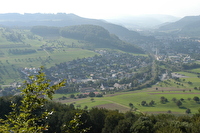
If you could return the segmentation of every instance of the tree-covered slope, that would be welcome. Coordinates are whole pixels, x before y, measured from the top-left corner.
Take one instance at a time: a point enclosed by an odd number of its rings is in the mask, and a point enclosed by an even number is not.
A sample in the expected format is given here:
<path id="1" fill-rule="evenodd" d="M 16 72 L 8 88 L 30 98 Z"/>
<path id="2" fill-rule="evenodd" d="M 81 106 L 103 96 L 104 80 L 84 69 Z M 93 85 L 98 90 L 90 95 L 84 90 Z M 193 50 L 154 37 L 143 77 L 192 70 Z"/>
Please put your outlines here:
<path id="1" fill-rule="evenodd" d="M 75 25 L 77 26 L 58 27 L 37 26 L 36 26 L 31 29 L 31 31 L 32 33 L 43 36 L 47 36 L 51 35 L 56 36 L 62 36 L 62 37 L 75 39 L 88 42 L 94 48 L 113 48 L 128 52 L 140 53 L 144 53 L 141 49 L 136 46 L 132 44 L 127 43 L 122 41 L 116 36 L 112 34 L 110 34 L 107 30 L 102 27 L 94 25 Z"/>

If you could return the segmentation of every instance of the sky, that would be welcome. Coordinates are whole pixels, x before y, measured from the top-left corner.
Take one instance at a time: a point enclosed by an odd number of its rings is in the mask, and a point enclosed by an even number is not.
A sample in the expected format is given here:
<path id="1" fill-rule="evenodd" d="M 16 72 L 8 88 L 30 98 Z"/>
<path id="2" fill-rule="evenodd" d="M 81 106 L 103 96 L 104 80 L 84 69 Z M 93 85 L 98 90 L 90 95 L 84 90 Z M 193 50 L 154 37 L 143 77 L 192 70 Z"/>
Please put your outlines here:
<path id="1" fill-rule="evenodd" d="M 200 0 L 5 0 L 1 2 L 0 9 L 0 13 L 22 13 L 20 14 L 27 13 L 73 13 L 79 16 L 88 18 L 103 19 L 115 18 L 123 16 L 133 16 L 149 14 L 162 14 L 176 16 L 176 17 L 193 16 L 200 15 Z"/>

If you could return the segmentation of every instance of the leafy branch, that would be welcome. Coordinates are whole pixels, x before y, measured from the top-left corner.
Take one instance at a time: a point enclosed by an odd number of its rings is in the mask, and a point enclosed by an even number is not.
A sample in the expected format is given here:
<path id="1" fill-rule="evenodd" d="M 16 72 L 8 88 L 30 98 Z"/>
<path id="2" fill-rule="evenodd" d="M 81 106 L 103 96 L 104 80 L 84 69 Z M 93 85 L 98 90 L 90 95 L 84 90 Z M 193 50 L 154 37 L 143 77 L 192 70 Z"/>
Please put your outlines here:
<path id="1" fill-rule="evenodd" d="M 20 96 L 21 94 L 22 98 L 20 105 L 15 104 L 13 101 L 11 106 L 13 110 L 10 114 L 6 116 L 8 118 L 5 120 L 0 120 L 1 125 L 0 126 L 0 132 L 7 132 L 22 133 L 20 132 L 27 133 L 31 133 L 29 132 L 36 133 L 41 132 L 48 129 L 48 125 L 44 124 L 48 117 L 50 115 L 54 112 L 53 111 L 49 111 L 45 110 L 46 111 L 41 112 L 38 110 L 44 109 L 44 104 L 48 101 L 47 97 L 48 98 L 52 100 L 54 92 L 59 89 L 59 88 L 64 86 L 65 82 L 65 80 L 64 80 L 59 83 L 55 85 L 50 85 L 50 80 L 47 80 L 45 76 L 47 76 L 42 72 L 43 68 L 42 66 L 40 70 L 38 73 L 38 75 L 34 75 L 29 77 L 29 80 L 25 81 L 23 87 L 19 88 L 21 91 Z"/>

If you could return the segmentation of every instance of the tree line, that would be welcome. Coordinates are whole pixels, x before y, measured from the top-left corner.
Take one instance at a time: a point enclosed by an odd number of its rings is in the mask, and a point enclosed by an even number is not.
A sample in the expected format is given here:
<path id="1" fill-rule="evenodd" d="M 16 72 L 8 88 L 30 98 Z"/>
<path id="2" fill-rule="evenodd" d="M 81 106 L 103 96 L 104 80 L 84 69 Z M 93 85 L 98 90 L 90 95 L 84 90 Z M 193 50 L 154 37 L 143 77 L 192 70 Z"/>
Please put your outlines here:
<path id="1" fill-rule="evenodd" d="M 195 133 L 200 132 L 199 122 L 200 116 L 200 111 L 192 116 L 186 115 L 177 116 L 169 113 L 163 114 L 154 115 L 150 115 L 132 111 L 129 111 L 125 113 L 122 113 L 117 110 L 108 110 L 104 108 L 93 108 L 88 110 L 87 108 L 83 109 L 80 109 L 73 104 L 69 104 L 67 105 L 59 103 L 53 102 L 47 102 L 44 108 L 37 110 L 38 115 L 46 110 L 54 110 L 54 113 L 50 116 L 49 116 L 47 120 L 40 122 L 36 122 L 39 124 L 45 124 L 49 126 L 48 130 L 43 132 L 50 133 L 54 132 L 58 133 L 65 132 L 70 128 L 64 126 L 69 125 L 71 120 L 73 120 L 76 113 L 80 113 L 80 120 L 83 124 L 78 127 L 81 129 L 90 129 L 86 132 L 91 133 L 133 133 L 131 132 L 138 133 L 167 133 L 171 132 L 182 133 Z M 8 115 L 12 111 L 11 104 L 11 99 L 15 101 L 16 103 L 20 103 L 21 97 L 0 97 L 0 108 L 1 106 L 0 118 L 6 119 L 5 115 Z"/>
<path id="2" fill-rule="evenodd" d="M 9 49 L 9 51 L 7 51 L 11 54 L 18 55 L 29 54 L 38 52 L 34 49 Z"/>

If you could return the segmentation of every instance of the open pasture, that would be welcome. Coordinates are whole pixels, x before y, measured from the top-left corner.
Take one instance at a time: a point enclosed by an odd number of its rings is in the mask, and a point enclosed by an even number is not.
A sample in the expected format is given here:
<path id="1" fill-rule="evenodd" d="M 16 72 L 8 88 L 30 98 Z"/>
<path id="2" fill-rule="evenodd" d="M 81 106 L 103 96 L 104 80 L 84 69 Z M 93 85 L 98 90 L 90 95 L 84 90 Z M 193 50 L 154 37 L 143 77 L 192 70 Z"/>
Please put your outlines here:
<path id="1" fill-rule="evenodd" d="M 200 68 L 195 68 L 197 69 L 192 69 L 191 71 L 196 73 L 200 73 Z"/>
<path id="2" fill-rule="evenodd" d="M 198 75 L 193 73 L 185 72 L 175 72 L 179 74 L 179 75 L 183 75 L 177 80 L 178 79 L 170 79 L 162 81 L 156 84 L 154 87 L 165 87 L 172 88 L 170 87 L 177 88 L 186 90 L 190 89 L 193 89 L 195 87 L 200 87 L 200 78 L 198 78 Z"/>
<path id="3" fill-rule="evenodd" d="M 133 111 L 135 109 L 140 112 L 151 114 L 163 113 L 182 114 L 186 114 L 185 112 L 188 107 L 190 109 L 192 114 L 197 113 L 200 108 L 200 103 L 193 100 L 195 96 L 199 97 L 200 95 L 200 90 L 196 89 L 195 91 L 194 86 L 200 86 L 199 82 L 199 78 L 194 74 L 182 72 L 180 73 L 184 75 L 187 77 L 181 78 L 177 81 L 178 80 L 170 79 L 162 82 L 149 88 L 144 89 L 135 91 L 125 92 L 116 92 L 115 94 L 111 94 L 103 95 L 105 96 L 100 98 L 96 97 L 95 96 L 93 101 L 89 96 L 88 98 L 76 99 L 61 100 L 60 102 L 68 104 L 74 104 L 74 106 L 80 108 L 84 108 L 86 105 L 88 108 L 97 107 L 111 109 L 115 110 L 116 109 L 122 112 L 125 112 L 131 109 L 128 104 L 131 103 L 134 105 Z M 163 97 L 168 100 L 164 103 L 161 103 L 161 98 Z M 180 100 L 181 102 L 183 104 L 179 106 L 175 103 Z M 146 105 L 142 106 L 142 101 L 146 101 Z M 155 104 L 151 105 L 149 103 L 153 100 Z M 189 81 L 193 83 L 192 84 L 188 83 Z"/>
<path id="4" fill-rule="evenodd" d="M 137 111 L 141 111 L 140 112 L 153 114 L 160 113 L 165 113 L 170 112 L 174 114 L 185 114 L 186 109 L 189 108 L 193 114 L 198 112 L 199 107 L 200 109 L 200 104 L 195 102 L 193 99 L 195 96 L 199 96 L 200 94 L 200 90 L 199 92 L 195 90 L 187 91 L 183 91 L 178 89 L 174 90 L 172 89 L 160 88 L 163 90 L 156 90 L 152 88 L 148 88 L 140 91 L 135 91 L 120 93 L 116 93 L 113 95 L 108 94 L 103 97 L 100 98 L 94 97 L 92 101 L 90 97 L 87 98 L 77 99 L 60 100 L 59 102 L 61 102 L 67 104 L 74 104 L 74 106 L 80 108 L 84 108 L 86 105 L 88 108 L 97 107 L 111 109 L 115 110 L 116 109 L 122 112 L 125 112 L 131 109 L 128 104 L 131 103 L 135 106 L 134 107 L 133 109 L 137 108 Z M 152 100 L 156 103 L 152 106 L 148 105 L 142 106 L 141 103 L 142 101 L 146 101 L 147 104 L 149 104 Z M 177 106 L 175 101 L 171 100 L 174 98 L 178 101 L 178 100 L 182 99 L 182 105 L 179 107 Z M 159 101 L 161 101 L 161 97 L 164 97 L 169 101 L 165 103 L 164 104 Z"/>

